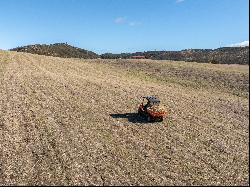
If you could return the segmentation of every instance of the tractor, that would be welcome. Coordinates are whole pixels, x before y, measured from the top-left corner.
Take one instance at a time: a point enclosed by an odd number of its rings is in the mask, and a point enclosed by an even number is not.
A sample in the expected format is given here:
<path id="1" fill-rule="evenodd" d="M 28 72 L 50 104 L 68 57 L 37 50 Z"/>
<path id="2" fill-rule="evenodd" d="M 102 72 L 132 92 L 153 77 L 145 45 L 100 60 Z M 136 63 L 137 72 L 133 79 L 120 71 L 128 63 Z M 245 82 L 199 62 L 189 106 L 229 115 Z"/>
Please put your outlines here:
<path id="1" fill-rule="evenodd" d="M 138 112 L 139 115 L 142 116 L 146 117 L 147 121 L 149 122 L 153 122 L 157 121 L 159 122 L 163 121 L 163 119 L 167 116 L 167 112 L 160 106 L 160 100 L 155 96 L 145 96 L 147 97 L 143 97 L 143 100 L 141 104 L 139 105 Z M 147 101 L 146 105 L 145 103 L 145 98 Z"/>

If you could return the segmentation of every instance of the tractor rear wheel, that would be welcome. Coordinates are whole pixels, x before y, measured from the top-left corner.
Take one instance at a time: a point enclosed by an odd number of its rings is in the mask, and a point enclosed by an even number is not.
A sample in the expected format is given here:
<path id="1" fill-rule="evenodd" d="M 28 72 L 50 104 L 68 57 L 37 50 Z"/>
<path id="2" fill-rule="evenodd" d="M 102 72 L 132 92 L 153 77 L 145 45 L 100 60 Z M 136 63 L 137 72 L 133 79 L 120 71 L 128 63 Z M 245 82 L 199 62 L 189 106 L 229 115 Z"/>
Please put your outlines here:
<path id="1" fill-rule="evenodd" d="M 160 122 L 164 121 L 163 120 L 163 117 L 159 117 L 158 120 Z"/>
<path id="2" fill-rule="evenodd" d="M 151 116 L 147 116 L 147 122 L 151 122 L 152 121 L 152 117 Z"/>

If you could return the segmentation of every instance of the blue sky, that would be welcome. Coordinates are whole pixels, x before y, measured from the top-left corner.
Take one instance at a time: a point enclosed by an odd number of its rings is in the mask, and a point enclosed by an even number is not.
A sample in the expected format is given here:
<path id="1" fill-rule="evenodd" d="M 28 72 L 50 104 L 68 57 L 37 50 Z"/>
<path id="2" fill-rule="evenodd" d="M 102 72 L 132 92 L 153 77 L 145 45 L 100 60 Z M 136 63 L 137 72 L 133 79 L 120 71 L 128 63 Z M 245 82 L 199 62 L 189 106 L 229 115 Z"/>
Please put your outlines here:
<path id="1" fill-rule="evenodd" d="M 98 53 L 111 52 L 115 53 L 154 50 L 179 50 L 189 48 L 215 48 L 249 40 L 249 0 L 0 0 L 0 49 L 8 49 L 24 45 L 40 43 L 41 44 L 47 44 L 59 42 L 67 42 L 72 45 L 94 51 Z"/>

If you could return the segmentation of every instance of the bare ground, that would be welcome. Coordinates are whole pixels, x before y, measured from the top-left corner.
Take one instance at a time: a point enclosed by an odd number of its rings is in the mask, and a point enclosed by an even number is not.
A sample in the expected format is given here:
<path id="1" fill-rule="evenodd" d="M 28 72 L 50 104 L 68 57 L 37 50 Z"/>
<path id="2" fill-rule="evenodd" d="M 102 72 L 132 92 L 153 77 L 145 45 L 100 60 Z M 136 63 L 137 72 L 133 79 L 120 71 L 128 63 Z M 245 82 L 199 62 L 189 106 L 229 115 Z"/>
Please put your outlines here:
<path id="1" fill-rule="evenodd" d="M 249 66 L 241 65 L 220 65 L 148 60 L 93 60 L 65 59 L 12 52 L 0 51 L 0 185 L 7 185 L 249 185 L 249 179 L 249 138 Z M 147 123 L 136 115 L 137 107 L 140 101 L 139 96 L 157 94 L 169 111 L 169 117 L 161 123 Z"/>

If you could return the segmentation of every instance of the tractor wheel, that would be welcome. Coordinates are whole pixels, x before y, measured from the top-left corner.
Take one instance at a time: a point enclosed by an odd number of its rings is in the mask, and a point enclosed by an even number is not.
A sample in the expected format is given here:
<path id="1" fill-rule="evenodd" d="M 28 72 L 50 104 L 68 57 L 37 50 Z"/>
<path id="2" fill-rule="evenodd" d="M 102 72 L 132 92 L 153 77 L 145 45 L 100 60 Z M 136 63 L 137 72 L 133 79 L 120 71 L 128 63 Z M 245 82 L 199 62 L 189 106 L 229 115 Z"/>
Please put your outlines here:
<path id="1" fill-rule="evenodd" d="M 147 116 L 147 122 L 152 122 L 152 117 L 151 116 Z"/>
<path id="2" fill-rule="evenodd" d="M 138 112 L 139 116 L 142 116 L 143 113 L 142 112 L 140 108 L 139 107 Z"/>
<path id="3" fill-rule="evenodd" d="M 160 122 L 164 121 L 163 120 L 163 117 L 159 117 L 158 120 Z"/>

